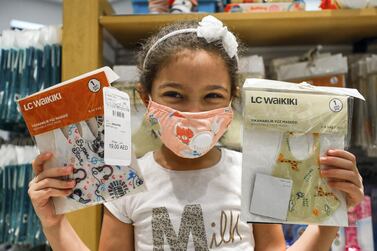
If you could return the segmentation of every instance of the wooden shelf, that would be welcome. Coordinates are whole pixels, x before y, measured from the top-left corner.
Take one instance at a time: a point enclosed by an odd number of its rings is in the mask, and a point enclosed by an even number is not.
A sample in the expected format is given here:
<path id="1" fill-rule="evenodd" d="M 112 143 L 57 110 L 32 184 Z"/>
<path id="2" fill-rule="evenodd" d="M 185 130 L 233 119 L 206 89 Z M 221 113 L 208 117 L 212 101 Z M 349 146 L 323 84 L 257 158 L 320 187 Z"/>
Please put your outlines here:
<path id="1" fill-rule="evenodd" d="M 377 37 L 377 9 L 365 9 L 361 10 L 345 10 L 305 12 L 254 13 L 217 13 L 213 15 L 224 22 L 230 29 L 238 35 L 242 42 L 249 46 L 299 45 L 306 44 L 340 44 L 356 42 L 364 38 Z M 175 21 L 192 19 L 197 20 L 208 14 L 172 14 L 168 15 L 134 15 L 100 16 L 100 24 L 112 34 L 124 47 L 129 48 L 135 47 L 137 43 L 144 39 L 157 30 L 162 26 Z"/>

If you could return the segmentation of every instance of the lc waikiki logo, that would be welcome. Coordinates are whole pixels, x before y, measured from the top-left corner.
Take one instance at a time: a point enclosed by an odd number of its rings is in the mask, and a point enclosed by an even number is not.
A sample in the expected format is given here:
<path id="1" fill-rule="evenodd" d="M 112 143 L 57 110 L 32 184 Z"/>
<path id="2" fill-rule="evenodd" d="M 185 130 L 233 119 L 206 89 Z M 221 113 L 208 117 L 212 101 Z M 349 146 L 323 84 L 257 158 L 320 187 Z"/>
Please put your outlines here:
<path id="1" fill-rule="evenodd" d="M 251 103 L 255 104 L 259 104 L 263 103 L 267 104 L 284 105 L 292 105 L 297 106 L 298 104 L 298 99 L 296 98 L 286 98 L 268 97 L 262 97 L 256 96 L 258 97 L 251 96 L 251 100 L 250 98 Z"/>
<path id="2" fill-rule="evenodd" d="M 52 103 L 62 99 L 62 96 L 60 92 L 54 94 L 44 97 L 43 97 L 37 100 L 34 100 L 23 105 L 24 110 L 26 111 Z"/>
<path id="3" fill-rule="evenodd" d="M 61 92 L 58 92 L 41 98 L 40 99 L 34 100 L 23 105 L 23 109 L 26 111 L 46 105 L 57 101 L 62 100 L 62 96 Z M 101 88 L 101 82 L 97 79 L 93 78 L 88 81 L 87 85 L 89 90 L 93 93 L 97 93 Z"/>

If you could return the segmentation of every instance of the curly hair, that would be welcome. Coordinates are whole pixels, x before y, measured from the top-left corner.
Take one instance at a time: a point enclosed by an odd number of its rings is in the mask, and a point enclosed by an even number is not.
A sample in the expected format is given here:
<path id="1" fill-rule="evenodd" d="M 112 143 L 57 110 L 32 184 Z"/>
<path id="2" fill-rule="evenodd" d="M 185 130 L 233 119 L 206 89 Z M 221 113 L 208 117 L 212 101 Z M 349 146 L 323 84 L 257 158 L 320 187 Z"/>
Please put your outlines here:
<path id="1" fill-rule="evenodd" d="M 194 50 L 204 50 L 219 56 L 222 58 L 227 68 L 231 83 L 231 95 L 236 96 L 238 80 L 238 73 L 237 75 L 238 67 L 236 57 L 230 58 L 223 47 L 221 40 L 209 43 L 203 38 L 198 37 L 195 32 L 182 33 L 173 36 L 159 43 L 150 53 L 144 67 L 143 66 L 145 58 L 150 48 L 155 44 L 157 40 L 174 31 L 189 28 L 197 28 L 199 22 L 195 21 L 182 21 L 164 27 L 156 34 L 150 37 L 143 45 L 137 56 L 138 66 L 140 73 L 140 83 L 147 92 L 150 93 L 152 88 L 153 81 L 159 71 L 169 62 L 170 58 L 184 49 Z"/>

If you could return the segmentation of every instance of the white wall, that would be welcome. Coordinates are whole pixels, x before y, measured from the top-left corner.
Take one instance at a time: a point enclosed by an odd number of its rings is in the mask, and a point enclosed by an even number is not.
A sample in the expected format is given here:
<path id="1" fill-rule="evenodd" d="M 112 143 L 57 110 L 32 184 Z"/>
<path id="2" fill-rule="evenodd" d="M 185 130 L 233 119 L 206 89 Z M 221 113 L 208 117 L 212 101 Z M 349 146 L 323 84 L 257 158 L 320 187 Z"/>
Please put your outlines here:
<path id="1" fill-rule="evenodd" d="M 131 14 L 133 13 L 132 4 L 131 0 L 117 0 L 112 2 L 112 6 L 116 14 L 121 15 L 127 14 Z"/>
<path id="2" fill-rule="evenodd" d="M 0 0 L 0 32 L 5 29 L 9 29 L 11 20 L 15 19 L 47 25 L 54 25 L 62 23 L 62 7 L 61 3 L 52 1 L 36 0 Z"/>

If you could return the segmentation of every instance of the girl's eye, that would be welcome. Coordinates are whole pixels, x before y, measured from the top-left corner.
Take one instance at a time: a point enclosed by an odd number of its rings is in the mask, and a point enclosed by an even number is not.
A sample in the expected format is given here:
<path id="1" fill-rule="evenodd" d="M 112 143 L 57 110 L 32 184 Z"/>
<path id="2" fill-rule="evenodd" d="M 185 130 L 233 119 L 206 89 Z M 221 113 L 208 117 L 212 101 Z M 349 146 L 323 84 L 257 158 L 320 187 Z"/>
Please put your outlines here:
<path id="1" fill-rule="evenodd" d="M 220 98 L 222 98 L 220 99 L 224 98 L 224 96 L 218 93 L 210 93 L 206 95 L 205 98 L 215 99 Z"/>
<path id="2" fill-rule="evenodd" d="M 170 91 L 163 93 L 163 96 L 173 98 L 183 98 L 183 97 L 180 93 L 172 91 Z"/>

